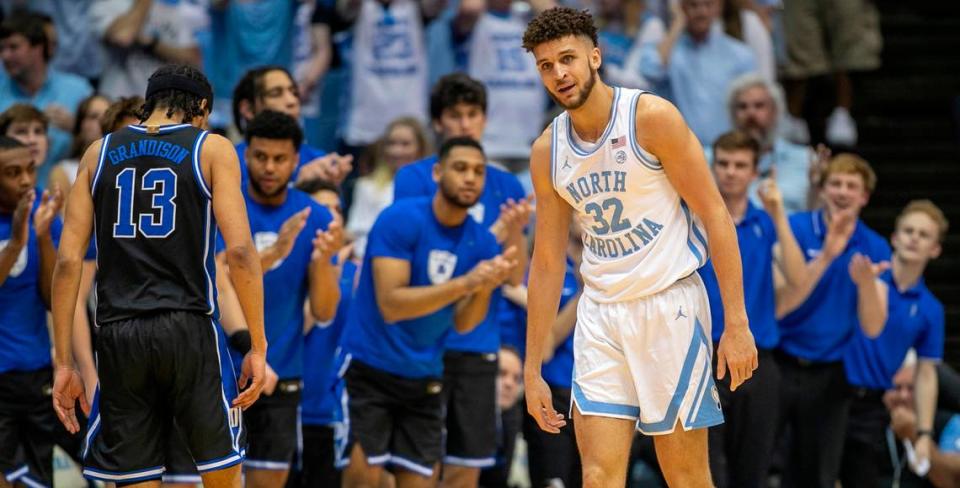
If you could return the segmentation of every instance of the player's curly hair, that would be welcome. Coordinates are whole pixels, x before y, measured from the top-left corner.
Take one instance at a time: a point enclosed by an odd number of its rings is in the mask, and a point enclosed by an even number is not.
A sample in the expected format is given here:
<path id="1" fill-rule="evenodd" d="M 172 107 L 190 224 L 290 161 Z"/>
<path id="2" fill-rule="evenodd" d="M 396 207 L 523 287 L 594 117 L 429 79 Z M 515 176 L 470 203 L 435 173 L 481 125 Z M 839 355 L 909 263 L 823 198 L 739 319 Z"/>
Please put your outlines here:
<path id="1" fill-rule="evenodd" d="M 578 10 L 566 7 L 555 7 L 542 12 L 530 21 L 523 36 L 523 46 L 529 53 L 538 45 L 570 35 L 588 37 L 592 41 L 594 46 L 598 46 L 598 37 L 597 30 L 592 17 L 588 10 Z"/>
<path id="2" fill-rule="evenodd" d="M 245 140 L 248 146 L 254 137 L 273 140 L 289 140 L 298 151 L 303 140 L 303 133 L 299 126 L 298 121 L 291 116 L 287 114 L 267 109 L 261 112 L 254 117 L 247 125 L 245 133 Z"/>
<path id="3" fill-rule="evenodd" d="M 196 117 L 204 116 L 212 110 L 212 99 L 207 99 L 206 108 L 201 108 L 201 102 L 204 98 L 189 92 L 175 89 L 166 89 L 152 94 L 146 98 L 140 112 L 140 120 L 146 120 L 157 108 L 166 108 L 166 116 L 171 117 L 179 111 L 183 114 L 182 123 L 188 123 Z M 179 65 L 171 64 L 159 68 L 151 75 L 150 80 L 170 75 L 182 76 L 198 82 L 212 91 L 208 80 L 204 74 L 198 69 L 188 65 Z"/>

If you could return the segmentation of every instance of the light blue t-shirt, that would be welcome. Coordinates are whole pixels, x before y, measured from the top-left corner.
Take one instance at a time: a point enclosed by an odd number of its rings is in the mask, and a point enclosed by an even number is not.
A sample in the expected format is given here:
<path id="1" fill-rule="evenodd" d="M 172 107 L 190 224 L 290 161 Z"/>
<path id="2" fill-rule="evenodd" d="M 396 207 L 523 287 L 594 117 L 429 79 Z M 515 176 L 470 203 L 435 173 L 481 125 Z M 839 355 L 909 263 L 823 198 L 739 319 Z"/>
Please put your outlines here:
<path id="1" fill-rule="evenodd" d="M 663 64 L 656 44 L 644 45 L 641 57 L 641 74 L 655 86 L 653 91 L 674 102 L 703 146 L 712 144 L 717 137 L 732 128 L 726 100 L 730 83 L 741 75 L 756 71 L 756 62 L 754 54 L 747 45 L 725 34 L 720 23 L 716 21 L 704 42 L 696 43 L 688 33 L 682 34 L 674 46 L 667 64 Z"/>
<path id="2" fill-rule="evenodd" d="M 382 316 L 376 295 L 373 273 L 373 260 L 377 258 L 401 259 L 410 263 L 409 287 L 440 285 L 468 272 L 480 261 L 494 257 L 501 251 L 493 235 L 469 217 L 460 226 L 450 227 L 441 224 L 433 213 L 432 198 L 408 198 L 396 202 L 381 212 L 369 234 L 359 283 L 342 343 L 343 350 L 358 360 L 381 371 L 408 378 L 439 378 L 443 371 L 443 355 L 448 337 L 454 330 L 455 303 L 424 316 L 389 324 Z"/>
<path id="3" fill-rule="evenodd" d="M 812 150 L 807 146 L 800 145 L 787 141 L 781 137 L 777 137 L 770 152 L 761 155 L 757 168 L 759 175 L 764 175 L 773 168 L 776 167 L 776 183 L 781 193 L 785 210 L 789 213 L 807 211 L 807 197 L 809 189 L 809 182 L 808 171 L 813 155 Z M 757 191 L 763 178 L 758 177 L 751 184 L 749 188 L 749 196 L 754 205 L 763 206 Z M 703 146 L 708 164 L 713 164 L 713 146 Z"/>

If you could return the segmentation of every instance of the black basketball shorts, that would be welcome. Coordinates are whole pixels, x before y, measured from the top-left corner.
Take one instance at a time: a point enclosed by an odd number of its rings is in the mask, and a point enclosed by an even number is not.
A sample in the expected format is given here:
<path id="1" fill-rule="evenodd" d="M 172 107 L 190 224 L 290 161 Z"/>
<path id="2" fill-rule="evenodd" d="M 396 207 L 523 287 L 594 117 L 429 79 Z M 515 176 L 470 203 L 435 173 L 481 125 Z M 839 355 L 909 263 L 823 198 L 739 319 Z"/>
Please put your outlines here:
<path id="1" fill-rule="evenodd" d="M 244 416 L 249 444 L 244 469 L 277 470 L 289 470 L 292 463 L 302 449 L 302 443 L 300 419 L 300 403 L 302 384 L 300 379 L 280 380 L 272 396 L 261 395 L 258 401 L 246 411 Z"/>
<path id="2" fill-rule="evenodd" d="M 222 329 L 208 316 L 182 311 L 164 311 L 102 325 L 97 332 L 97 357 L 100 383 L 94 401 L 83 451 L 84 475 L 88 478 L 124 484 L 161 478 L 165 470 L 169 442 L 175 421 L 199 473 L 226 468 L 241 462 L 245 453 L 245 438 L 241 410 L 231 405 L 237 394 L 237 382 Z"/>
<path id="3" fill-rule="evenodd" d="M 467 467 L 482 468 L 493 466 L 496 461 L 498 427 L 500 414 L 497 405 L 496 380 L 498 373 L 498 357 L 494 352 L 489 354 L 448 351 L 444 358 L 444 400 L 446 419 L 446 435 L 444 464 Z"/>
<path id="4" fill-rule="evenodd" d="M 0 471 L 10 484 L 19 483 L 29 486 L 52 486 L 53 453 L 54 437 L 59 421 L 54 412 L 51 399 L 52 377 L 52 369 L 48 368 L 25 372 L 15 371 L 0 373 Z"/>
<path id="5" fill-rule="evenodd" d="M 442 383 L 440 378 L 415 379 L 402 377 L 374 368 L 355 360 L 348 360 L 349 364 L 342 378 L 340 389 L 343 395 L 341 402 L 346 402 L 347 408 L 343 415 L 343 429 L 339 429 L 337 443 L 338 466 L 343 466 L 348 462 L 353 444 L 359 442 L 370 465 L 390 465 L 428 477 L 433 476 L 435 464 L 441 459 L 443 422 Z"/>

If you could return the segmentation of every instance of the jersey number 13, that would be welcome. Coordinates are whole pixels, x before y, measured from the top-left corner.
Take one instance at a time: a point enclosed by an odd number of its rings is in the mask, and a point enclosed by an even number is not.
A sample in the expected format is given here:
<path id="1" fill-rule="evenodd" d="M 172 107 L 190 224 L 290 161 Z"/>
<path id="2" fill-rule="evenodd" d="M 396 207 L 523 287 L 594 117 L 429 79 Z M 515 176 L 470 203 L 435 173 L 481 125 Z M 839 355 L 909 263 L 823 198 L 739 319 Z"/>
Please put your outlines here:
<path id="1" fill-rule="evenodd" d="M 154 168 L 145 172 L 141 179 L 139 188 L 137 188 L 137 170 L 133 167 L 122 170 L 116 177 L 115 187 L 118 191 L 117 219 L 113 227 L 113 238 L 136 238 L 138 228 L 141 235 L 147 238 L 164 238 L 170 235 L 175 228 L 177 179 L 177 174 L 169 168 Z M 134 214 L 134 194 L 139 191 L 151 192 L 151 210 Z"/>

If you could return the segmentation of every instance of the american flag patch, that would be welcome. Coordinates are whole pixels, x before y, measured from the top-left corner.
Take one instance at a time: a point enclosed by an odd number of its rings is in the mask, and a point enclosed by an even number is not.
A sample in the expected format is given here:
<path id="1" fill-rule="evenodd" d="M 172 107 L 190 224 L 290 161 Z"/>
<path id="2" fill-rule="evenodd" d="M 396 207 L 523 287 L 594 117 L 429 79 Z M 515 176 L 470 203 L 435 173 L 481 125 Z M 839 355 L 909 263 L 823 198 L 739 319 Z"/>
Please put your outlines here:
<path id="1" fill-rule="evenodd" d="M 621 148 L 619 147 L 624 147 L 626 142 L 626 138 L 625 136 L 621 136 L 621 137 L 612 138 L 610 142 L 611 142 L 611 147 L 614 149 Z"/>

